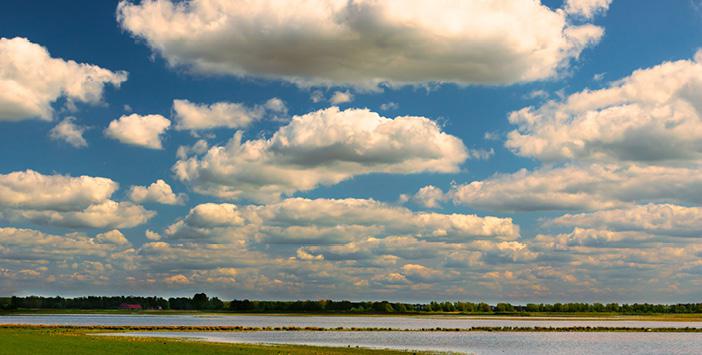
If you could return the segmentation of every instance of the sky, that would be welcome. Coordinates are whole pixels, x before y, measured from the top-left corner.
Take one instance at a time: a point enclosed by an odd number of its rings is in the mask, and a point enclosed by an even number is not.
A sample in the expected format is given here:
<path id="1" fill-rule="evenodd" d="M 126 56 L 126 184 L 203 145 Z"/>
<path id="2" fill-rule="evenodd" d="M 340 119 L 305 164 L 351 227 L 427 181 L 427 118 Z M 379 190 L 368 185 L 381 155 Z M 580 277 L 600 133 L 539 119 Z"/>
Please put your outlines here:
<path id="1" fill-rule="evenodd" d="M 698 0 L 653 1 L 617 0 L 543 0 L 485 1 L 371 0 L 245 1 L 241 0 L 51 1 L 6 0 L 0 7 L 0 295 L 190 295 L 201 290 L 224 299 L 332 299 L 413 301 L 456 300 L 527 302 L 692 302 L 702 290 L 702 5 Z"/>

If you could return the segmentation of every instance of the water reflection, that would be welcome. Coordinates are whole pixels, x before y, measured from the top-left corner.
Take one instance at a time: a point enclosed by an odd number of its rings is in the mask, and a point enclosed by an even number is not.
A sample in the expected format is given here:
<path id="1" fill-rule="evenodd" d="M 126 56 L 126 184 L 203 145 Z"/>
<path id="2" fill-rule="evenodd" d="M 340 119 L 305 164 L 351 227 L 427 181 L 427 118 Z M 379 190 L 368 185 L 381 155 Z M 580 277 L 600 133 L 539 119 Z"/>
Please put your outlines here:
<path id="1" fill-rule="evenodd" d="M 578 319 L 507 319 L 501 318 L 479 319 L 467 317 L 423 317 L 387 316 L 306 316 L 244 315 L 126 315 L 83 314 L 85 315 L 20 315 L 0 316 L 0 324 L 85 325 L 108 325 L 119 326 L 123 325 L 140 326 L 234 326 L 261 327 L 286 327 L 284 326 L 334 328 L 338 327 L 411 329 L 432 328 L 457 328 L 510 326 L 515 327 L 572 327 L 576 326 L 587 327 L 626 327 L 645 328 L 689 327 L 702 328 L 702 322 L 686 321 L 682 322 L 674 321 L 606 320 Z"/>

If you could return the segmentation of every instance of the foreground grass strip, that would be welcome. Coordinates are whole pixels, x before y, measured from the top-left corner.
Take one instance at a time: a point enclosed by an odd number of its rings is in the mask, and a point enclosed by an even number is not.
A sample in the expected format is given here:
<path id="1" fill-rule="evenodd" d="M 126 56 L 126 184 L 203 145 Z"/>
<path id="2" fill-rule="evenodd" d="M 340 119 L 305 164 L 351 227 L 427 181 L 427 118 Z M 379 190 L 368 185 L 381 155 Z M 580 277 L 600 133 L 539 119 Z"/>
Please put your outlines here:
<path id="1" fill-rule="evenodd" d="M 218 326 L 114 326 L 106 325 L 84 326 L 60 325 L 37 325 L 15 324 L 1 324 L 0 329 L 55 330 L 90 332 L 110 331 L 114 332 L 151 331 L 215 332 L 258 331 L 317 331 L 321 332 L 330 331 L 381 331 L 404 332 L 420 331 L 427 332 L 651 332 L 702 333 L 702 327 L 613 327 L 599 326 L 543 327 L 539 326 L 529 327 L 515 327 L 509 326 L 457 328 L 441 328 L 443 327 L 410 329 L 367 327 L 338 327 L 334 328 L 312 327 L 297 327 L 293 326 L 279 327 Z"/>
<path id="2" fill-rule="evenodd" d="M 317 354 L 340 355 L 358 354 L 365 355 L 403 355 L 412 354 L 411 352 L 354 348 L 340 348 L 288 345 L 227 344 L 221 343 L 211 343 L 174 339 L 125 337 L 99 337 L 75 332 L 77 329 L 55 328 L 5 328 L 0 329 L 0 355 L 92 355 L 123 354 L 136 355 L 157 354 L 180 355 L 219 355 L 248 354 L 257 355 L 280 354 Z"/>

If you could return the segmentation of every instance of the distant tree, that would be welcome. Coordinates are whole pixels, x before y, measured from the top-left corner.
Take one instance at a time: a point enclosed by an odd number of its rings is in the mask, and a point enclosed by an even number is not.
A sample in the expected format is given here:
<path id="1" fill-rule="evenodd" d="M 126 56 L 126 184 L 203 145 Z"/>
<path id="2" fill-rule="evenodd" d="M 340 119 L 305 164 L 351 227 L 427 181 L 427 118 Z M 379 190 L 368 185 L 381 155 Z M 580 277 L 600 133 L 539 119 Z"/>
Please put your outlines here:
<path id="1" fill-rule="evenodd" d="M 207 308 L 209 301 L 208 296 L 204 293 L 199 293 L 195 294 L 192 300 L 192 304 L 194 309 L 202 310 Z"/>
<path id="2" fill-rule="evenodd" d="M 224 302 L 219 299 L 220 298 L 214 297 L 213 298 L 209 300 L 207 308 L 213 310 L 219 310 L 224 308 Z"/>

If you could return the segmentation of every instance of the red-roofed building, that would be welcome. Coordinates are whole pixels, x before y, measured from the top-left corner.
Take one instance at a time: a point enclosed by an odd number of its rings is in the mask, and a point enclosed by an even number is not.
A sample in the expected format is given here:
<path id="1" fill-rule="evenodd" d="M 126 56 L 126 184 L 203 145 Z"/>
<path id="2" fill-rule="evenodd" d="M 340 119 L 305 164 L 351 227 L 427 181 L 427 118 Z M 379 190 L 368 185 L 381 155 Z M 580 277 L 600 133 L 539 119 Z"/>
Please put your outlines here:
<path id="1" fill-rule="evenodd" d="M 142 306 L 138 304 L 132 304 L 122 303 L 121 305 L 120 303 L 119 309 L 128 310 L 141 310 L 142 308 Z"/>

